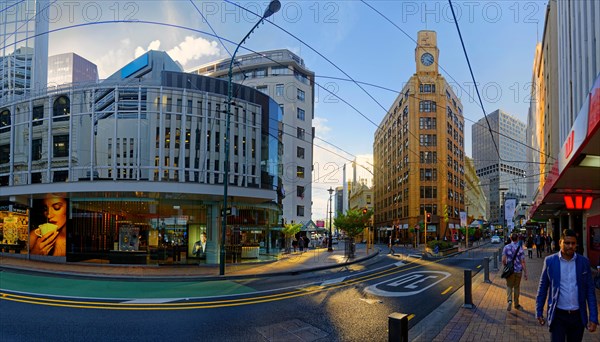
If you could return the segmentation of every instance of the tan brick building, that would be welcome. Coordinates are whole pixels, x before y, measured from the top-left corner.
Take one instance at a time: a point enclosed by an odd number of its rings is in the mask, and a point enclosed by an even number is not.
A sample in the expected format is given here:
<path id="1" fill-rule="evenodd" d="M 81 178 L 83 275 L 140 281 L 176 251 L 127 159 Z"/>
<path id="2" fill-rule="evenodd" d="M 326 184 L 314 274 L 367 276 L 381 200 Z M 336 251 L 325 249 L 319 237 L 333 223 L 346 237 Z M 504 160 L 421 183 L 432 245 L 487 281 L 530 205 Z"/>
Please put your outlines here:
<path id="1" fill-rule="evenodd" d="M 417 225 L 421 225 L 419 241 L 423 239 L 423 225 L 425 211 L 431 214 L 431 221 L 428 225 L 428 240 L 438 236 L 451 235 L 449 228 L 459 227 L 459 212 L 464 210 L 465 205 L 464 192 L 464 119 L 462 113 L 462 105 L 445 79 L 439 74 L 438 61 L 439 54 L 436 31 L 419 31 L 418 36 L 418 44 L 415 50 L 416 73 L 408 80 L 377 129 L 374 139 L 374 199 L 374 225 L 381 231 L 392 232 L 401 239 L 415 239 L 412 231 Z"/>

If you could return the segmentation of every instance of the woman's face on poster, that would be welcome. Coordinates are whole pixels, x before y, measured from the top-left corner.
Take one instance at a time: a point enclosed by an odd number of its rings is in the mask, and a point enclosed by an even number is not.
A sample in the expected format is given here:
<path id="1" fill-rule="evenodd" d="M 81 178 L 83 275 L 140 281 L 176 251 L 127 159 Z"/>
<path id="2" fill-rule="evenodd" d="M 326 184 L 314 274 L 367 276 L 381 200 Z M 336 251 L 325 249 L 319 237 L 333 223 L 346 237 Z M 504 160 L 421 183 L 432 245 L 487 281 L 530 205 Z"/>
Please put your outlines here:
<path id="1" fill-rule="evenodd" d="M 67 217 L 67 203 L 64 198 L 56 197 L 52 197 L 44 199 L 44 214 L 47 218 L 48 222 L 54 224 L 60 228 L 66 225 Z"/>

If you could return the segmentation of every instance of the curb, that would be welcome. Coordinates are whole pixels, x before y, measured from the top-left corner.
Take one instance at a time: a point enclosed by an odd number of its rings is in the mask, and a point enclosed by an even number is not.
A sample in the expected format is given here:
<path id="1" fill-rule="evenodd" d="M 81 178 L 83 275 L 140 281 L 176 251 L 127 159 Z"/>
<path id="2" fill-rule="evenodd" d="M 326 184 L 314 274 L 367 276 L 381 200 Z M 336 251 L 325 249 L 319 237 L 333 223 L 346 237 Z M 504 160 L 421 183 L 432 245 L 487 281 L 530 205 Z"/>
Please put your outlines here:
<path id="1" fill-rule="evenodd" d="M 220 275 L 210 275 L 182 276 L 172 275 L 159 277 L 157 276 L 133 275 L 124 276 L 116 275 L 96 274 L 76 272 L 65 272 L 27 268 L 5 265 L 0 265 L 0 272 L 6 270 L 18 273 L 58 277 L 74 279 L 102 280 L 111 281 L 154 282 L 191 281 L 235 280 L 272 277 L 290 275 L 296 275 L 305 273 L 337 268 L 341 268 L 368 260 L 380 254 L 380 248 L 369 255 L 346 262 L 309 268 L 297 269 L 292 269 L 284 271 L 270 272 L 258 274 Z"/>

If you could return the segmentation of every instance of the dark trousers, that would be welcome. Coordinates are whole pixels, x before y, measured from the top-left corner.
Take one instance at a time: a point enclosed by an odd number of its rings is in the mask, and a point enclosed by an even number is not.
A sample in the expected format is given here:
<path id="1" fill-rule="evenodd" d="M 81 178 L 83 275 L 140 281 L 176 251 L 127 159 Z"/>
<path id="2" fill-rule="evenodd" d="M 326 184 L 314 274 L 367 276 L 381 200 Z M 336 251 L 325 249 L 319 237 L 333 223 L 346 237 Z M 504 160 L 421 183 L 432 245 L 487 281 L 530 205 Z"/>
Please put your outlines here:
<path id="1" fill-rule="evenodd" d="M 550 326 L 551 338 L 551 342 L 578 342 L 582 341 L 585 327 L 583 325 L 579 311 L 572 314 L 557 308 L 555 311 L 553 320 Z"/>
<path id="2" fill-rule="evenodd" d="M 543 257 L 544 247 L 543 245 L 536 245 L 536 253 L 538 258 Z"/>

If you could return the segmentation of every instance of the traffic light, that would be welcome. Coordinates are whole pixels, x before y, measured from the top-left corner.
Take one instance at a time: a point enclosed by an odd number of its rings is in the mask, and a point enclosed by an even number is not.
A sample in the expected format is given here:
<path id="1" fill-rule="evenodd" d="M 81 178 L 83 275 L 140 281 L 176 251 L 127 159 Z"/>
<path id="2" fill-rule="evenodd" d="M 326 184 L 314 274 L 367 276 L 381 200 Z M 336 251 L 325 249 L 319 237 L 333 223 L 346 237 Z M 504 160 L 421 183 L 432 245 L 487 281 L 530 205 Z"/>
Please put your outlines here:
<path id="1" fill-rule="evenodd" d="M 367 208 L 363 208 L 362 211 L 363 215 L 366 215 L 368 211 L 368 209 Z"/>
<path id="2" fill-rule="evenodd" d="M 426 223 L 431 223 L 431 215 L 432 214 L 428 213 L 426 215 Z"/>

